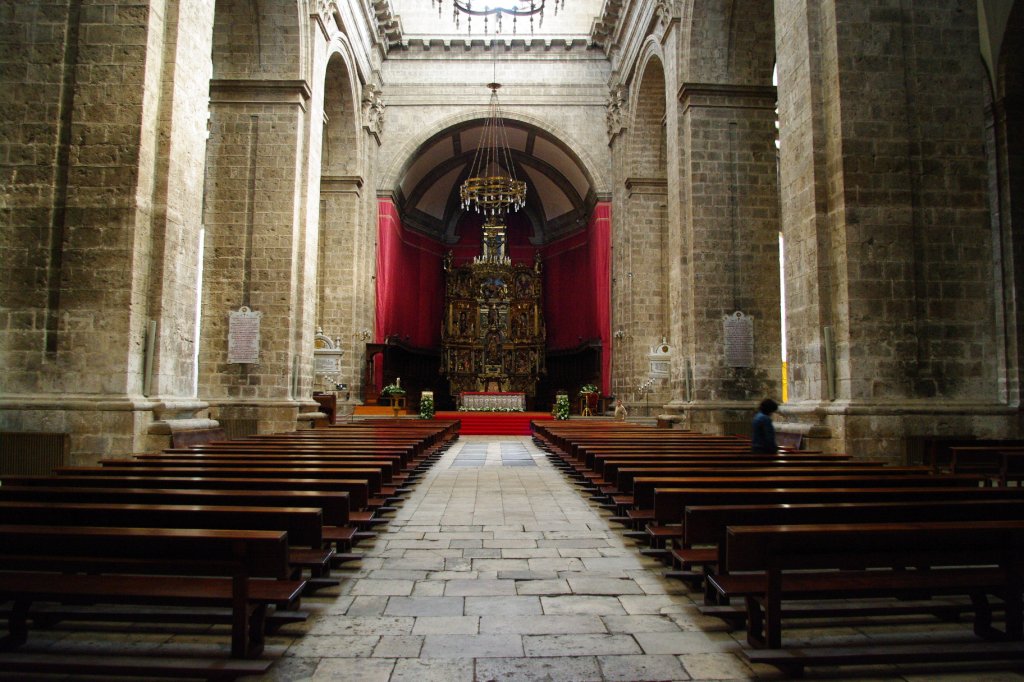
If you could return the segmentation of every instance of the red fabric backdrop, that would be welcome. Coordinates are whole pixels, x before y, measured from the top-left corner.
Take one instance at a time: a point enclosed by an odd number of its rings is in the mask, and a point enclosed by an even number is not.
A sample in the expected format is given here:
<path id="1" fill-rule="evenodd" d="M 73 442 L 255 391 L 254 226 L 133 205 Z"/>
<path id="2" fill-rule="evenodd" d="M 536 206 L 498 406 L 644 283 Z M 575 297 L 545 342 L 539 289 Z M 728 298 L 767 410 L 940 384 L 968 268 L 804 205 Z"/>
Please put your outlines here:
<path id="1" fill-rule="evenodd" d="M 404 341 L 414 346 L 426 348 L 440 348 L 440 328 L 444 297 L 443 272 L 443 249 L 441 244 L 417 233 L 403 228 L 396 208 L 390 199 L 379 199 L 378 204 L 378 233 L 375 342 L 381 343 L 389 336 L 397 335 Z"/>
<path id="2" fill-rule="evenodd" d="M 548 333 L 547 344 L 550 350 L 574 348 L 584 341 L 600 338 L 602 345 L 601 391 L 607 395 L 610 391 L 611 343 L 610 320 L 610 268 L 611 246 L 610 226 L 611 202 L 601 202 L 596 205 L 585 231 L 546 246 L 542 253 L 544 264 L 544 307 Z"/>
<path id="3" fill-rule="evenodd" d="M 600 337 L 602 344 L 601 390 L 607 394 L 610 390 L 611 334 L 610 327 L 610 268 L 611 246 L 610 224 L 611 202 L 599 202 L 591 216 L 586 230 L 541 248 L 544 265 L 544 309 L 547 328 L 547 347 L 551 350 L 574 348 L 584 341 Z M 444 292 L 442 260 L 447 248 L 442 244 L 403 228 L 396 208 L 390 199 L 379 199 L 378 204 L 378 236 L 375 340 L 382 343 L 387 336 L 397 335 L 415 347 L 439 348 Z M 455 264 L 463 264 L 479 254 L 482 220 L 475 214 L 464 214 L 458 228 L 459 242 L 451 248 Z M 532 263 L 536 249 L 529 242 L 531 228 L 528 220 L 522 214 L 512 214 L 508 221 L 508 253 L 514 262 Z"/>

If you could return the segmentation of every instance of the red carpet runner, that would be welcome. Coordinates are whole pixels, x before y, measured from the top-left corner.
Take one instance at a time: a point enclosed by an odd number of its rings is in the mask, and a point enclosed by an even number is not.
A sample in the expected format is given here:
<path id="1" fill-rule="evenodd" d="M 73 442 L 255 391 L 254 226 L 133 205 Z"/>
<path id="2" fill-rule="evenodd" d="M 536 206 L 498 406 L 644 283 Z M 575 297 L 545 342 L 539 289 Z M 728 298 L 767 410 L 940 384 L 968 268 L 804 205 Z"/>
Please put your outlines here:
<path id="1" fill-rule="evenodd" d="M 534 421 L 554 419 L 550 413 L 542 412 L 460 412 L 456 411 L 444 412 L 438 411 L 434 417 L 438 419 L 457 419 L 461 421 L 460 435 L 530 435 L 530 422 Z"/>

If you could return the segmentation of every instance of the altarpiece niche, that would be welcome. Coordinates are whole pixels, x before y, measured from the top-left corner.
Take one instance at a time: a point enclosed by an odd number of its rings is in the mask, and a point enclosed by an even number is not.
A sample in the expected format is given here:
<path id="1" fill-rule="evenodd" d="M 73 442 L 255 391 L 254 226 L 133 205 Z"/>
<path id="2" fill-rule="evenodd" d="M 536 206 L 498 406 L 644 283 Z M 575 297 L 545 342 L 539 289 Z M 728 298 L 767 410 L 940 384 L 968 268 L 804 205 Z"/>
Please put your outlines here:
<path id="1" fill-rule="evenodd" d="M 485 225 L 483 254 L 465 265 L 453 266 L 450 253 L 445 260 L 446 297 L 442 330 L 442 372 L 448 379 L 452 396 L 469 391 L 501 391 L 520 392 L 532 399 L 535 395 L 538 378 L 545 372 L 544 352 L 546 333 L 541 306 L 542 270 L 539 254 L 532 265 L 512 262 L 504 253 L 504 232 L 489 234 Z"/>

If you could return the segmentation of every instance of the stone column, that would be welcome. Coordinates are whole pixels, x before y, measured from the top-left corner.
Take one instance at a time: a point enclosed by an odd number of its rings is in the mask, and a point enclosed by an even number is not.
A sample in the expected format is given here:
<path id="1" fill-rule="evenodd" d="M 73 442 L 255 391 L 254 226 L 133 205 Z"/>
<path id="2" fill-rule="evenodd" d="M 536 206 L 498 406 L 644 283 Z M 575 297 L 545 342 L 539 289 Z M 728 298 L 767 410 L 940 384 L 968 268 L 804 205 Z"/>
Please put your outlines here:
<path id="1" fill-rule="evenodd" d="M 70 433 L 70 452 L 74 462 L 91 462 L 101 455 L 126 453 L 167 444 L 166 433 L 152 442 L 147 435 L 155 421 L 187 421 L 206 405 L 192 401 L 192 341 L 205 131 L 202 119 L 194 116 L 196 104 L 205 109 L 212 31 L 211 4 L 189 0 L 144 3 L 110 2 L 100 8 L 74 0 L 55 6 L 21 2 L 3 13 L 13 30 L 3 32 L 9 50 L 26 57 L 4 85 L 7 95 L 5 123 L 23 131 L 5 158 L 4 205 L 9 207 L 3 262 L 12 266 L 0 296 L 7 311 L 1 342 L 4 368 L 0 421 L 5 429 Z M 156 321 L 151 382 L 146 372 L 147 326 Z"/>
<path id="2" fill-rule="evenodd" d="M 680 198 L 682 209 L 682 247 L 678 257 L 681 290 L 679 317 L 682 368 L 689 359 L 692 367 L 691 394 L 686 409 L 688 427 L 710 432 L 718 431 L 723 423 L 749 420 L 754 406 L 767 395 L 780 399 L 781 364 L 778 241 L 778 200 L 776 179 L 774 87 L 684 83 L 678 92 L 681 159 Z M 726 337 L 725 316 L 753 321 L 752 352 L 739 352 L 750 338 Z"/>
<path id="3" fill-rule="evenodd" d="M 648 387 L 649 394 L 636 392 L 646 381 L 650 372 L 648 357 L 651 349 L 669 335 L 668 307 L 667 198 L 667 180 L 663 177 L 633 177 L 625 179 L 622 229 L 613 243 L 616 250 L 616 260 L 623 265 L 617 275 L 616 309 L 623 312 L 613 327 L 625 330 L 622 342 L 625 367 L 620 367 L 621 376 L 625 378 L 623 394 L 640 406 L 650 405 L 653 414 L 671 398 L 670 386 L 664 380 Z"/>
<path id="4" fill-rule="evenodd" d="M 359 277 L 366 277 L 359 261 L 363 246 L 359 237 L 359 226 L 362 221 L 362 207 L 363 179 L 359 176 L 326 176 L 321 177 L 321 233 L 319 278 L 320 282 L 318 318 L 325 331 L 341 339 L 341 346 L 345 352 L 341 359 L 342 371 L 338 380 L 348 384 L 350 399 L 360 396 L 363 371 L 362 349 L 369 338 L 364 338 L 362 331 L 373 327 L 359 324 L 361 316 L 357 299 L 360 286 Z"/>
<path id="5" fill-rule="evenodd" d="M 200 393 L 215 405 L 218 420 L 235 420 L 255 420 L 259 431 L 294 430 L 301 403 L 293 385 L 300 358 L 312 357 L 313 318 L 298 309 L 307 304 L 303 295 L 308 253 L 303 218 L 307 113 L 310 91 L 306 81 L 278 80 L 215 80 L 211 82 L 211 128 L 207 159 L 206 246 L 200 374 Z M 228 364 L 228 314 L 243 306 L 262 314 L 259 364 Z"/>
<path id="6" fill-rule="evenodd" d="M 1007 433 L 1009 410 L 998 401 L 993 245 L 986 204 L 982 81 L 974 4 L 948 0 L 912 5 L 894 0 L 868 4 L 846 0 L 776 4 L 782 203 L 786 256 L 792 413 L 826 423 L 834 437 L 824 446 L 857 454 L 899 460 L 905 455 L 905 435 L 994 436 Z M 825 360 L 834 356 L 834 370 Z"/>

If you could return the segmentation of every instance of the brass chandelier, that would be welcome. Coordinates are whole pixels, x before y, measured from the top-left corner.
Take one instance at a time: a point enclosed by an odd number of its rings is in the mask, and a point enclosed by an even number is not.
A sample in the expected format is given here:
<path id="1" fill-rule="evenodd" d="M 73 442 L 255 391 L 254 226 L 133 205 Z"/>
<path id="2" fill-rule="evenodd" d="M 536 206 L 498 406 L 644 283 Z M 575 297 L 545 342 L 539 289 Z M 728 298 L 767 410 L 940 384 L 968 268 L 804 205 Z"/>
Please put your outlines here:
<path id="1" fill-rule="evenodd" d="M 493 82 L 487 85 L 491 90 L 488 116 L 470 170 L 469 176 L 460 187 L 461 206 L 463 210 L 473 210 L 483 215 L 487 224 L 499 224 L 506 213 L 517 211 L 525 205 L 526 183 L 517 178 L 506 131 L 502 121 L 498 95 L 499 83 Z"/>
<path id="2" fill-rule="evenodd" d="M 473 17 L 482 17 L 484 22 L 484 34 L 489 32 L 489 21 L 493 16 L 496 34 L 500 34 L 502 30 L 502 21 L 504 16 L 511 16 L 513 21 L 512 32 L 516 34 L 518 17 L 528 18 L 530 23 L 530 32 L 533 33 L 535 16 L 539 18 L 539 27 L 543 27 L 544 12 L 549 0 L 509 0 L 505 4 L 494 7 L 484 4 L 483 9 L 479 9 L 483 3 L 479 1 L 474 9 L 472 0 L 452 0 L 452 12 L 456 28 L 460 28 L 460 17 L 464 14 L 467 18 L 467 32 L 471 34 Z M 564 5 L 565 0 L 550 0 L 556 14 Z M 436 4 L 440 18 L 443 8 L 444 0 L 432 0 L 432 6 Z"/>

